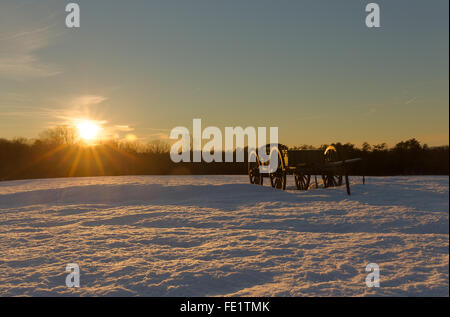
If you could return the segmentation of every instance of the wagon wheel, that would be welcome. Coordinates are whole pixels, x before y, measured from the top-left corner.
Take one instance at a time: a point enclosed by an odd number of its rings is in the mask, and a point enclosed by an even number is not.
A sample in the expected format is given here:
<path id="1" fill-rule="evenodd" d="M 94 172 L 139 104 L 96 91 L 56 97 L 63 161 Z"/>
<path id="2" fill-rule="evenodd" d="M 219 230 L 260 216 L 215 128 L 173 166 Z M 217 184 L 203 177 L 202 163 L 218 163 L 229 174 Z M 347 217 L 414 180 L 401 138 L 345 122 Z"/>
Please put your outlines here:
<path id="1" fill-rule="evenodd" d="M 274 188 L 285 190 L 286 188 L 286 172 L 284 171 L 278 171 L 274 173 L 272 173 L 270 174 L 270 178 L 271 186 Z"/>
<path id="2" fill-rule="evenodd" d="M 301 173 L 297 174 L 297 172 L 294 176 L 296 188 L 299 190 L 308 190 L 310 184 L 311 176 L 312 175 L 308 175 Z"/>
<path id="3" fill-rule="evenodd" d="M 248 171 L 249 179 L 251 184 L 263 185 L 263 178 L 261 174 L 260 173 L 259 168 L 260 162 L 257 154 L 256 153 L 252 153 L 249 158 L 248 167 Z M 252 157 L 254 156 L 255 158 L 253 163 L 252 161 Z"/>
<path id="4" fill-rule="evenodd" d="M 323 184 L 324 188 L 341 186 L 343 183 L 343 176 L 341 175 L 337 175 L 330 173 L 326 174 L 323 174 L 322 177 Z"/>
<path id="5" fill-rule="evenodd" d="M 278 154 L 278 168 L 276 172 L 272 173 L 270 173 L 270 178 L 271 186 L 274 188 L 285 190 L 286 188 L 286 172 L 285 168 L 284 161 L 280 152 L 277 148 Z"/>

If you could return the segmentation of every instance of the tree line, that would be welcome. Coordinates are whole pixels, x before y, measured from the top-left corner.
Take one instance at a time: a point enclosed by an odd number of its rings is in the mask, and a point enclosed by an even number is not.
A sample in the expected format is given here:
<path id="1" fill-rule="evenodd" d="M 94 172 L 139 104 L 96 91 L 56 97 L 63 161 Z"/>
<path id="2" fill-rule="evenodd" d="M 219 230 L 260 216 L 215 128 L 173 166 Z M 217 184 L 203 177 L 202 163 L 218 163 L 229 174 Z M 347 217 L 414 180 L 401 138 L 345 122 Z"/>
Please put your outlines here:
<path id="1" fill-rule="evenodd" d="M 145 144 L 138 142 L 128 142 L 113 140 L 104 141 L 94 146 L 83 144 L 72 130 L 66 127 L 57 127 L 46 131 L 37 139 L 32 140 L 20 138 L 9 140 L 0 138 L 0 180 L 7 180 L 41 178 L 99 176 L 140 175 L 179 175 L 202 174 L 247 174 L 247 163 L 175 163 L 170 160 L 170 144 L 160 141 Z M 394 147 L 389 147 L 385 144 L 371 145 L 364 143 L 361 147 L 348 143 L 333 143 L 342 159 L 361 157 L 362 162 L 353 166 L 350 174 L 379 176 L 396 175 L 449 175 L 449 146 L 430 147 L 414 139 L 398 142 Z M 302 145 L 291 149 L 310 150 L 324 150 L 328 145 L 317 147 Z M 226 153 L 222 153 L 223 159 Z"/>

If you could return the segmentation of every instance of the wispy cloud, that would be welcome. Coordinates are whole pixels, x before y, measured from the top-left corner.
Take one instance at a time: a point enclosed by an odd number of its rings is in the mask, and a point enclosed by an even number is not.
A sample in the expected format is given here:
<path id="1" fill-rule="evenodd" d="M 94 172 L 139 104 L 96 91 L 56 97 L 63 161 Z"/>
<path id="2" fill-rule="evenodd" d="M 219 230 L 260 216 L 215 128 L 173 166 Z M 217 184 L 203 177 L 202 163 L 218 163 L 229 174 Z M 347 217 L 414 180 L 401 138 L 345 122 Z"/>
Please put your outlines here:
<path id="1" fill-rule="evenodd" d="M 24 80 L 32 78 L 41 78 L 56 75 L 60 73 L 61 69 L 55 65 L 43 62 L 38 55 L 39 50 L 49 45 L 52 40 L 57 37 L 58 33 L 55 29 L 53 22 L 46 19 L 43 20 L 47 25 L 39 25 L 30 21 L 21 16 L 24 10 L 32 10 L 32 8 L 25 7 L 11 8 L 4 4 L 0 4 L 0 76 L 5 78 L 17 80 Z M 12 15 L 17 19 L 11 20 Z M 50 14 L 50 19 L 54 16 Z"/>
<path id="2" fill-rule="evenodd" d="M 163 133 L 157 133 L 153 134 L 147 135 L 147 137 L 152 138 L 154 138 L 164 140 L 168 140 L 169 138 L 169 134 Z"/>
<path id="3" fill-rule="evenodd" d="M 417 97 L 413 97 L 415 98 L 412 98 L 406 101 L 405 104 L 406 105 L 413 103 L 417 100 Z"/>
<path id="4" fill-rule="evenodd" d="M 8 93 L 0 94 L 0 120 L 15 120 L 26 121 L 28 120 L 39 121 L 43 129 L 64 125 L 70 125 L 75 126 L 85 120 L 90 120 L 102 128 L 101 137 L 107 139 L 121 139 L 129 141 L 162 140 L 168 140 L 170 129 L 165 128 L 141 127 L 130 122 L 125 122 L 120 118 L 111 117 L 109 111 L 109 98 L 101 92 L 97 93 L 92 93 L 78 94 L 35 100 L 30 98 L 25 95 L 13 93 Z M 42 105 L 43 106 L 29 106 L 34 103 Z"/>
<path id="5" fill-rule="evenodd" d="M 125 132 L 129 132 L 134 131 L 134 128 L 131 127 L 127 125 L 115 125 L 114 128 L 118 131 Z"/>
<path id="6" fill-rule="evenodd" d="M 106 124 L 107 122 L 104 118 L 104 114 L 99 112 L 98 106 L 107 100 L 108 98 L 102 95 L 94 94 L 82 94 L 53 100 L 54 107 L 44 110 L 50 112 L 51 116 L 58 119 L 59 123 L 70 124 L 75 119 L 85 119 L 96 120 L 102 124 Z"/>
<path id="7" fill-rule="evenodd" d="M 55 120 L 49 123 L 54 126 L 63 124 L 66 125 L 76 125 L 78 121 L 89 120 L 102 127 L 102 137 L 107 138 L 131 138 L 130 132 L 136 130 L 130 124 L 118 123 L 110 119 L 103 109 L 108 105 L 104 103 L 109 99 L 105 96 L 100 94 L 82 94 L 80 95 L 76 95 L 65 98 L 54 100 L 55 108 L 49 109 L 42 109 L 44 113 L 48 114 Z M 133 139 L 137 139 L 137 136 L 133 135 Z"/>
<path id="8" fill-rule="evenodd" d="M 0 75 L 4 77 L 19 80 L 34 78 L 47 77 L 59 74 L 62 70 L 55 66 L 41 62 L 35 52 L 49 43 L 49 30 L 43 29 L 37 32 L 19 33 L 12 35 L 9 37 L 0 38 Z"/>
<path id="9" fill-rule="evenodd" d="M 77 97 L 76 97 L 71 100 L 70 103 L 71 106 L 77 108 L 83 107 L 87 107 L 100 104 L 107 100 L 107 98 L 103 96 L 99 95 L 82 95 Z"/>

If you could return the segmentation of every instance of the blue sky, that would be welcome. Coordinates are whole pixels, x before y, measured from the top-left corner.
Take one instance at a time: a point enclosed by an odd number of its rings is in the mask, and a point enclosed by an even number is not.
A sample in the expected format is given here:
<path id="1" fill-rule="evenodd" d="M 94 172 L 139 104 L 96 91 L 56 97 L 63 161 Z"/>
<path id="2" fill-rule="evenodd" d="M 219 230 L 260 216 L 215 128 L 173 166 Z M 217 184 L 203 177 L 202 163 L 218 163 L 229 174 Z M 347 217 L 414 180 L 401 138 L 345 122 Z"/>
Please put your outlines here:
<path id="1" fill-rule="evenodd" d="M 191 127 L 193 118 L 201 118 L 205 126 L 279 126 L 280 142 L 291 145 L 302 144 L 318 145 L 338 141 L 360 144 L 365 141 L 376 143 L 386 142 L 390 144 L 413 137 L 432 145 L 448 144 L 449 121 L 448 68 L 448 0 L 416 1 L 377 1 L 381 8 L 381 29 L 368 29 L 365 25 L 365 6 L 369 1 L 352 0 L 270 1 L 260 0 L 190 1 L 76 1 L 81 7 L 81 29 L 66 29 L 64 7 L 69 1 L 45 0 L 25 1 L 5 0 L 0 3 L 0 137 L 36 137 L 47 127 L 71 122 L 75 118 L 90 118 L 99 122 L 110 137 L 122 138 L 131 133 L 144 140 L 164 138 L 174 126 Z"/>

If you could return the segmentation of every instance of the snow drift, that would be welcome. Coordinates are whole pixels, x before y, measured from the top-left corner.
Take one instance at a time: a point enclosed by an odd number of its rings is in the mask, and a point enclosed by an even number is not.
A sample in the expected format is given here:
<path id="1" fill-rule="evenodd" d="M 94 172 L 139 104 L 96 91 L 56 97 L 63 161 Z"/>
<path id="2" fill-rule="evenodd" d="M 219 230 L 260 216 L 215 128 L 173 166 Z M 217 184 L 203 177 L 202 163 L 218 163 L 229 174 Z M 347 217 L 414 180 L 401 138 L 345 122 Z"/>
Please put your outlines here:
<path id="1" fill-rule="evenodd" d="M 359 296 L 363 295 L 448 296 L 449 222 L 449 177 L 393 177 L 369 178 L 365 186 L 358 177 L 352 178 L 352 196 L 347 196 L 344 188 L 313 189 L 307 192 L 296 191 L 293 184 L 288 184 L 287 192 L 249 184 L 246 176 L 132 176 L 114 177 L 78 178 L 0 182 L 0 295 L 77 295 L 206 296 Z M 81 271 L 81 288 L 69 289 L 65 284 L 67 263 L 78 263 Z M 370 262 L 380 266 L 380 288 L 367 288 L 365 267 Z"/>

